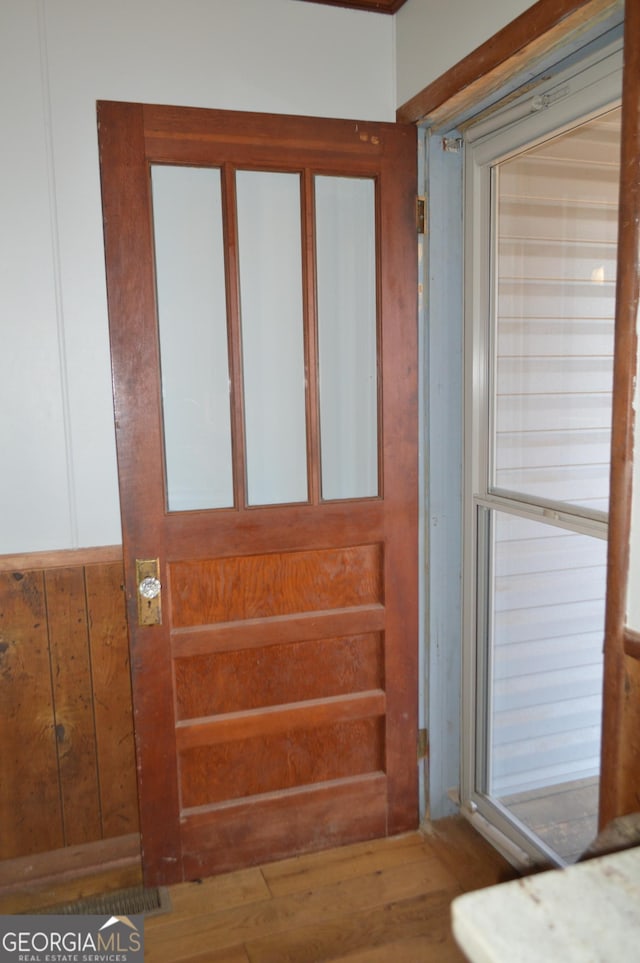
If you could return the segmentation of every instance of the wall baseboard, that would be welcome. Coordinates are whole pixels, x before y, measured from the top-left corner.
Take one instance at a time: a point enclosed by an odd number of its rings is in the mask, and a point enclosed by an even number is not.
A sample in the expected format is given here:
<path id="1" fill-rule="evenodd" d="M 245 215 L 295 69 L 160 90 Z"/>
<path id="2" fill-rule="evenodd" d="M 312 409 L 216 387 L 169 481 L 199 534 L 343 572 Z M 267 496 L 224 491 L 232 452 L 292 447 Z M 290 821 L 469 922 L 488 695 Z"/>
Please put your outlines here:
<path id="1" fill-rule="evenodd" d="M 140 885 L 142 881 L 140 838 L 138 832 L 126 835 L 0 862 L 0 915 L 33 912 L 86 897 Z"/>
<path id="2" fill-rule="evenodd" d="M 114 562 L 121 562 L 123 558 L 123 550 L 121 545 L 105 546 L 14 554 L 8 554 L 0 555 L 0 572 L 27 571 L 58 568 L 80 565 L 103 564 Z"/>

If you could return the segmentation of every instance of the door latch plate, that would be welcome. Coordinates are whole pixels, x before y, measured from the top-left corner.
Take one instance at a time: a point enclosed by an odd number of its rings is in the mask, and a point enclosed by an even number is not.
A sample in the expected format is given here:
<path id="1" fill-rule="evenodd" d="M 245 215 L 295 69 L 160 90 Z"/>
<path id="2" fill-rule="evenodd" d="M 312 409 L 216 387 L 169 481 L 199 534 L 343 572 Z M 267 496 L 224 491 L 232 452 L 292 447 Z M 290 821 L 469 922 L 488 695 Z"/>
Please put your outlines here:
<path id="1" fill-rule="evenodd" d="M 148 625 L 157 625 L 162 623 L 161 592 L 161 583 L 159 577 L 159 559 L 136 559 L 136 572 L 138 619 L 138 624 L 143 626 Z"/>

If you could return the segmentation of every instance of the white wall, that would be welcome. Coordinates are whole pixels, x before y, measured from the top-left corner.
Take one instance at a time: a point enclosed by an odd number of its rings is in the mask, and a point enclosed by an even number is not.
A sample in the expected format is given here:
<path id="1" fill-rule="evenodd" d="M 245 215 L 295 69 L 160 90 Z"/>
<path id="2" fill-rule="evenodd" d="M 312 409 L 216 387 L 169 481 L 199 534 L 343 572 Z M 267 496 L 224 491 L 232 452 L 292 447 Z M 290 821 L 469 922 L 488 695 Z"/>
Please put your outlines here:
<path id="1" fill-rule="evenodd" d="M 408 0 L 395 16 L 397 37 L 397 102 L 399 107 L 533 4 L 531 0 L 432 0 Z"/>
<path id="2" fill-rule="evenodd" d="M 394 28 L 393 18 L 286 0 L 2 0 L 0 7 L 0 225 L 0 543 L 0 554 L 119 543 L 120 530 L 110 377 L 95 110 L 96 99 L 111 99 L 392 121 L 395 113 Z"/>
<path id="3" fill-rule="evenodd" d="M 0 0 L 0 224 L 0 506 L 0 554 L 118 543 L 120 528 L 110 378 L 95 114 L 96 99 L 113 99 L 393 121 L 397 107 L 530 5 L 522 0 L 447 0 L 408 0 L 395 18 L 288 0 Z"/>

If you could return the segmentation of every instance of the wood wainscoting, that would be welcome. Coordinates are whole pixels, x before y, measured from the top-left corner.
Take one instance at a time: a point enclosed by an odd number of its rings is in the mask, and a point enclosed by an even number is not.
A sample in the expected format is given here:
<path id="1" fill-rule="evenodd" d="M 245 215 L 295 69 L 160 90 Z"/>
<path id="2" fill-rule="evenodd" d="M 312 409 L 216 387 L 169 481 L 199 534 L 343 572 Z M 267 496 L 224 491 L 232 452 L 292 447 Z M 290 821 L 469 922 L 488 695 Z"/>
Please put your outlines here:
<path id="1" fill-rule="evenodd" d="M 122 556 L 120 546 L 97 549 L 0 557 L 0 676 L 3 727 L 0 742 L 0 859 L 4 861 L 138 834 L 139 828 L 127 625 L 126 618 Z"/>

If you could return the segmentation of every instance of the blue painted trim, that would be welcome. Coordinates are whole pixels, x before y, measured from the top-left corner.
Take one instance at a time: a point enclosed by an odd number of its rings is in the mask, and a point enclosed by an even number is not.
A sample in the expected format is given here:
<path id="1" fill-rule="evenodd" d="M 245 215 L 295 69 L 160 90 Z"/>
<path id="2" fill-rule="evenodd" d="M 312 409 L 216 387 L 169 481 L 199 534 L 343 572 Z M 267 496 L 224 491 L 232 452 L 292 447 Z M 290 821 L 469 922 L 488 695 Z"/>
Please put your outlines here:
<path id="1" fill-rule="evenodd" d="M 463 147 L 457 153 L 443 150 L 443 136 L 423 132 L 426 145 L 427 236 L 425 246 L 425 297 L 423 353 L 425 377 L 426 483 L 425 530 L 428 548 L 427 593 L 425 601 L 425 623 L 428 629 L 426 669 L 428 680 L 428 726 L 430 737 L 428 812 L 431 819 L 449 815 L 457 809 L 447 791 L 460 785 L 460 713 L 462 621 L 463 385 Z M 454 139 L 461 135 L 455 130 L 446 135 Z"/>

